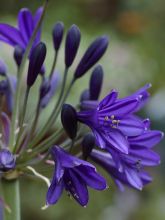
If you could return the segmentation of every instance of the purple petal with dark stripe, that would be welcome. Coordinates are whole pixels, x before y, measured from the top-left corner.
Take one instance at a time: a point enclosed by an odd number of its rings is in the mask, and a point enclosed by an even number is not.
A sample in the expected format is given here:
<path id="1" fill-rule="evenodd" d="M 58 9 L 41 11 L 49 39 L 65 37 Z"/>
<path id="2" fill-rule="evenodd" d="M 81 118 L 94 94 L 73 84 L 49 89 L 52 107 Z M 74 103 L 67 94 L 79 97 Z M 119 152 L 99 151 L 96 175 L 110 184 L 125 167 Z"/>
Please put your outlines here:
<path id="1" fill-rule="evenodd" d="M 114 104 L 113 105 L 102 110 L 101 109 L 99 113 L 100 115 L 104 115 L 106 114 L 111 116 L 112 115 L 117 115 L 119 117 L 124 116 L 128 114 L 131 114 L 136 108 L 139 103 L 139 100 L 138 99 L 126 100 L 128 99 L 121 101 Z"/>
<path id="2" fill-rule="evenodd" d="M 129 151 L 129 155 L 123 155 L 123 156 L 127 162 L 131 164 L 131 163 L 136 164 L 139 160 L 140 165 L 147 166 L 155 166 L 160 164 L 160 158 L 159 154 L 158 154 L 155 152 L 149 149 L 139 149 L 135 150 L 131 149 Z"/>
<path id="3" fill-rule="evenodd" d="M 130 184 L 130 185 L 139 190 L 142 190 L 143 186 L 143 184 L 137 172 L 130 168 L 125 168 L 125 174 L 127 179 Z"/>
<path id="4" fill-rule="evenodd" d="M 84 181 L 78 176 L 77 176 L 75 172 L 71 170 L 68 170 L 67 173 L 67 180 L 66 178 L 66 174 L 65 177 L 65 183 L 70 183 L 68 184 L 69 185 L 65 184 L 66 190 L 68 190 L 72 195 L 75 200 L 82 206 L 86 206 L 88 202 L 88 192 L 87 187 Z"/>
<path id="5" fill-rule="evenodd" d="M 132 147 L 144 147 L 151 148 L 153 147 L 160 142 L 164 135 L 163 132 L 157 131 L 151 130 L 153 131 L 147 131 L 139 136 L 135 137 L 129 137 L 129 141 Z"/>
<path id="6" fill-rule="evenodd" d="M 82 178 L 85 183 L 90 187 L 97 190 L 104 190 L 107 186 L 105 179 L 93 168 L 91 168 L 83 166 L 79 166 L 78 168 L 74 168 L 74 171 L 78 174 L 80 178 Z"/>
<path id="7" fill-rule="evenodd" d="M 64 184 L 62 179 L 60 182 L 56 182 L 56 181 L 55 177 L 52 181 L 47 193 L 46 200 L 47 205 L 52 205 L 56 203 L 59 199 L 63 191 L 64 187 Z"/>
<path id="8" fill-rule="evenodd" d="M 112 105 L 116 100 L 118 95 L 118 92 L 115 90 L 113 90 L 110 92 L 111 93 L 107 95 L 99 104 L 98 110 L 103 110 L 104 108 L 108 108 L 107 107 Z"/>
<path id="9" fill-rule="evenodd" d="M 129 117 L 125 117 L 119 122 L 118 126 L 118 130 L 119 128 L 121 132 L 122 131 L 124 135 L 129 136 L 136 136 L 142 134 L 144 131 L 144 126 L 143 121 L 136 117 L 132 116 L 127 116 Z"/>
<path id="10" fill-rule="evenodd" d="M 106 134 L 105 137 L 107 141 L 107 146 L 106 148 L 112 147 L 123 153 L 128 154 L 129 150 L 129 144 L 126 138 L 119 130 L 115 129 L 111 132 L 108 133 L 110 134 Z"/>

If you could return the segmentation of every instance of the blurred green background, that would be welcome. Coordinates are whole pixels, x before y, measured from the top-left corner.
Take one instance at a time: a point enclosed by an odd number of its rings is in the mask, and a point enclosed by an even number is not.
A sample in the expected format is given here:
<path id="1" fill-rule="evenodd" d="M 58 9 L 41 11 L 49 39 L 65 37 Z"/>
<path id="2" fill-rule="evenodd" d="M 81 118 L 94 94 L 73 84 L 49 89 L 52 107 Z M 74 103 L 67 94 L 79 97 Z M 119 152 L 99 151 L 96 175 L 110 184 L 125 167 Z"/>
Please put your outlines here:
<path id="1" fill-rule="evenodd" d="M 66 31 L 71 24 L 75 23 L 80 27 L 82 34 L 80 49 L 75 64 L 72 68 L 73 69 L 88 45 L 97 35 L 106 34 L 110 35 L 110 43 L 109 48 L 104 57 L 100 62 L 103 66 L 105 71 L 104 88 L 101 96 L 103 97 L 110 89 L 115 88 L 119 90 L 122 96 L 127 95 L 146 83 L 151 82 L 153 86 L 151 90 L 152 97 L 145 109 L 141 114 L 145 117 L 149 117 L 153 120 L 152 128 L 165 131 L 165 78 L 164 45 L 165 33 L 164 29 L 165 25 L 165 4 L 163 0 L 152 1 L 146 0 L 70 0 L 66 1 L 62 0 L 51 0 L 49 6 L 43 27 L 43 35 L 42 39 L 46 42 L 48 49 L 46 64 L 48 71 L 51 67 L 53 51 L 51 33 L 53 24 L 60 20 L 64 22 Z M 141 192 L 128 189 L 123 193 L 119 192 L 110 180 L 110 188 L 104 192 L 98 192 L 90 191 L 90 201 L 87 208 L 81 208 L 64 193 L 58 204 L 45 211 L 39 210 L 45 203 L 46 186 L 38 180 L 26 178 L 21 181 L 22 220 L 51 220 L 55 219 L 62 220 L 89 220 L 93 218 L 96 220 L 165 220 L 165 165 L 164 167 L 165 156 L 164 144 L 163 142 L 155 149 L 161 154 L 162 164 L 157 168 L 153 168 L 151 171 L 154 177 L 154 182 L 148 186 Z M 39 0 L 27 1 L 29 0 L 7 0 L 1 1 L 0 12 L 0 22 L 16 24 L 16 16 L 21 7 L 29 7 L 33 12 L 44 2 Z M 77 103 L 81 91 L 88 86 L 89 73 L 73 88 L 70 103 Z M 14 73 L 16 69 L 14 62 L 9 58 L 13 55 L 10 47 L 0 43 L 0 56 L 4 58 L 10 67 L 10 72 Z M 58 64 L 58 68 L 62 73 L 63 69 L 63 48 L 61 48 Z M 35 103 L 35 97 L 30 100 L 30 104 Z"/>

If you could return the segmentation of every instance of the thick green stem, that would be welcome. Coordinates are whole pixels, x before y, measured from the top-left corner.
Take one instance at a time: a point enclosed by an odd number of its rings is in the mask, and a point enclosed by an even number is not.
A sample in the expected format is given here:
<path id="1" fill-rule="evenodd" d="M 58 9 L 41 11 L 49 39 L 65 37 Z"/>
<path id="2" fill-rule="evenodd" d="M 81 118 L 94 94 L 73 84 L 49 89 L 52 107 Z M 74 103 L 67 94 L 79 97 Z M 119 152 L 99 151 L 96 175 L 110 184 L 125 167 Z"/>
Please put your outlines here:
<path id="1" fill-rule="evenodd" d="M 10 181 L 3 179 L 1 181 L 3 195 L 3 199 L 5 203 L 9 208 L 12 211 L 10 212 L 9 210 L 5 209 L 3 215 L 4 215 L 4 219 L 2 220 L 21 220 L 20 211 L 20 196 L 19 185 L 19 181 L 17 180 L 12 180 Z"/>

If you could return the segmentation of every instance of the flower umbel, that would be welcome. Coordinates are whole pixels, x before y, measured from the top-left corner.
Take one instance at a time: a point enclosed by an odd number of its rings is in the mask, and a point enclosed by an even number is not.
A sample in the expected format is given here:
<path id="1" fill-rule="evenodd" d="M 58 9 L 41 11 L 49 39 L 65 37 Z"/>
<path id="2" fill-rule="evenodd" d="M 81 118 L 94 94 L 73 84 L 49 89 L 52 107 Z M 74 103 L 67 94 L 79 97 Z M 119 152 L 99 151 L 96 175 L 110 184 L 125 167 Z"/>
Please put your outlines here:
<path id="1" fill-rule="evenodd" d="M 100 191 L 108 188 L 106 181 L 102 175 L 98 173 L 93 163 L 93 161 L 106 170 L 121 190 L 123 190 L 125 185 L 141 190 L 147 184 L 151 182 L 151 178 L 144 168 L 150 166 L 157 166 L 160 162 L 160 158 L 159 154 L 155 153 L 152 148 L 160 142 L 163 136 L 162 132 L 155 130 L 151 130 L 149 119 L 143 119 L 136 114 L 147 102 L 150 96 L 148 90 L 152 85 L 147 84 L 131 95 L 123 98 L 120 98 L 116 89 L 111 90 L 111 92 L 100 101 L 98 100 L 103 86 L 103 66 L 96 64 L 102 57 L 106 51 L 109 43 L 109 38 L 104 35 L 96 38 L 85 51 L 73 73 L 70 73 L 80 45 L 81 33 L 79 29 L 76 25 L 72 25 L 67 32 L 65 40 L 64 37 L 64 26 L 62 22 L 57 22 L 54 26 L 52 31 L 54 55 L 49 73 L 43 64 L 48 55 L 45 43 L 40 41 L 42 20 L 45 12 L 48 0 L 47 0 L 44 7 L 39 8 L 33 17 L 29 9 L 21 9 L 18 16 L 18 27 L 14 27 L 8 24 L 0 24 L 0 40 L 14 47 L 14 59 L 16 63 L 18 73 L 14 75 L 9 74 L 8 68 L 4 61 L 0 61 L 0 154 L 0 176 L 1 180 L 10 181 L 14 179 L 19 179 L 20 175 L 29 178 L 29 173 L 46 182 L 48 186 L 46 201 L 47 206 L 55 204 L 61 196 L 64 190 L 82 206 L 86 206 L 89 200 L 88 187 Z M 79 94 L 81 102 L 74 106 L 66 103 L 74 84 L 84 75 L 89 71 L 93 66 L 91 77 L 89 83 L 89 88 L 84 88 L 83 93 Z M 63 76 L 57 69 L 59 54 L 59 50 L 62 50 L 62 41 L 64 41 Z M 40 165 L 49 166 L 50 172 L 53 164 L 54 169 L 50 185 L 49 175 L 45 175 L 37 170 Z M 45 108 L 51 103 L 52 110 L 45 114 Z M 29 98 L 33 99 L 34 107 L 29 105 Z M 72 74 L 72 78 L 68 84 L 68 74 Z M 25 65 L 28 58 L 28 70 Z M 58 122 L 61 116 L 61 123 Z M 21 79 L 24 75 L 24 81 Z M 59 89 L 59 93 L 55 92 Z"/>

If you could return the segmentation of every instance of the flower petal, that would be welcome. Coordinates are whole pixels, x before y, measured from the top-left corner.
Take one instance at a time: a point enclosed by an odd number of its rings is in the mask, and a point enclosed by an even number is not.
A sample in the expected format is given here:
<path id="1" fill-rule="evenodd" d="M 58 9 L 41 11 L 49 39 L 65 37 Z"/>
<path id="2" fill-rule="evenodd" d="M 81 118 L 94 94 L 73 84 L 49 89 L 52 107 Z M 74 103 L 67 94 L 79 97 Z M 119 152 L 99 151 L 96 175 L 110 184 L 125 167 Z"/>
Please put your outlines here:
<path id="1" fill-rule="evenodd" d="M 136 108 L 139 103 L 139 99 L 131 99 L 129 100 L 128 99 L 118 102 L 116 102 L 116 103 L 109 107 L 105 108 L 99 112 L 100 115 L 104 115 L 106 114 L 108 116 L 113 116 L 111 115 L 117 116 L 119 117 L 124 116 L 128 114 L 131 114 Z"/>
<path id="2" fill-rule="evenodd" d="M 19 31 L 15 27 L 9 26 L 11 25 L 1 23 L 0 26 L 0 34 L 3 38 L 2 39 L 4 38 L 8 40 L 12 46 L 13 44 L 14 46 L 19 45 L 23 48 L 25 47 L 25 43 L 21 36 Z"/>
<path id="3" fill-rule="evenodd" d="M 116 100 L 118 95 L 118 92 L 116 90 L 112 90 L 99 104 L 99 110 L 101 110 L 105 108 L 106 107 L 107 109 L 107 107 L 112 105 Z"/>
<path id="4" fill-rule="evenodd" d="M 116 129 L 112 129 L 114 130 L 108 133 L 110 134 L 106 135 L 105 134 L 106 141 L 107 139 L 107 144 L 106 148 L 108 148 L 112 147 L 123 153 L 128 154 L 129 148 L 129 144 L 126 138 L 119 130 Z"/>
<path id="5" fill-rule="evenodd" d="M 139 136 L 135 137 L 130 137 L 129 140 L 131 147 L 144 147 L 151 148 L 160 142 L 164 135 L 163 132 L 162 132 L 155 130 L 151 130 L 153 131 L 147 131 Z"/>
<path id="6" fill-rule="evenodd" d="M 142 190 L 143 186 L 143 184 L 137 172 L 132 169 L 128 168 L 127 169 L 126 167 L 125 172 L 127 179 L 131 186 L 132 186 L 137 189 Z"/>
<path id="7" fill-rule="evenodd" d="M 132 116 L 128 116 L 130 117 L 125 117 L 120 121 L 118 125 L 118 129 L 120 129 L 124 135 L 129 136 L 136 136 L 142 134 L 144 130 L 144 126 L 143 121 L 142 122 L 139 118 Z"/>
<path id="8" fill-rule="evenodd" d="M 57 183 L 55 178 L 53 178 L 53 179 L 47 193 L 46 200 L 47 205 L 51 205 L 56 203 L 59 199 L 63 191 L 64 185 L 63 180 L 61 180 L 61 181 Z"/>
<path id="9" fill-rule="evenodd" d="M 80 205 L 85 206 L 88 202 L 88 192 L 87 187 L 84 181 L 78 176 L 76 174 L 73 170 L 69 169 L 67 173 L 65 175 L 65 184 L 66 190 L 67 190 L 71 193 L 73 197 Z"/>
<path id="10" fill-rule="evenodd" d="M 78 174 L 80 178 L 82 178 L 85 183 L 90 187 L 97 190 L 104 190 L 107 186 L 106 181 L 96 170 L 96 169 L 90 167 L 84 166 L 81 166 L 74 168 L 74 171 Z"/>
<path id="11" fill-rule="evenodd" d="M 22 35 L 22 37 L 26 43 L 27 44 L 32 34 L 33 30 L 33 18 L 30 10 L 26 8 L 22 8 L 24 9 L 21 9 L 18 15 L 18 25 Z"/>
<path id="12" fill-rule="evenodd" d="M 130 164 L 134 164 L 139 163 L 140 165 L 147 166 L 155 166 L 159 164 L 160 164 L 160 156 L 155 152 L 149 149 L 139 149 L 133 150 L 135 149 L 130 149 L 129 151 L 129 155 L 123 155 L 124 160 Z"/>
<path id="13" fill-rule="evenodd" d="M 88 166 L 94 168 L 94 166 L 90 163 L 86 161 L 80 159 L 71 155 L 58 146 L 53 146 L 51 149 L 51 153 L 53 158 L 55 162 L 58 160 L 60 161 L 62 167 L 67 168 L 71 168 L 82 165 Z"/>

